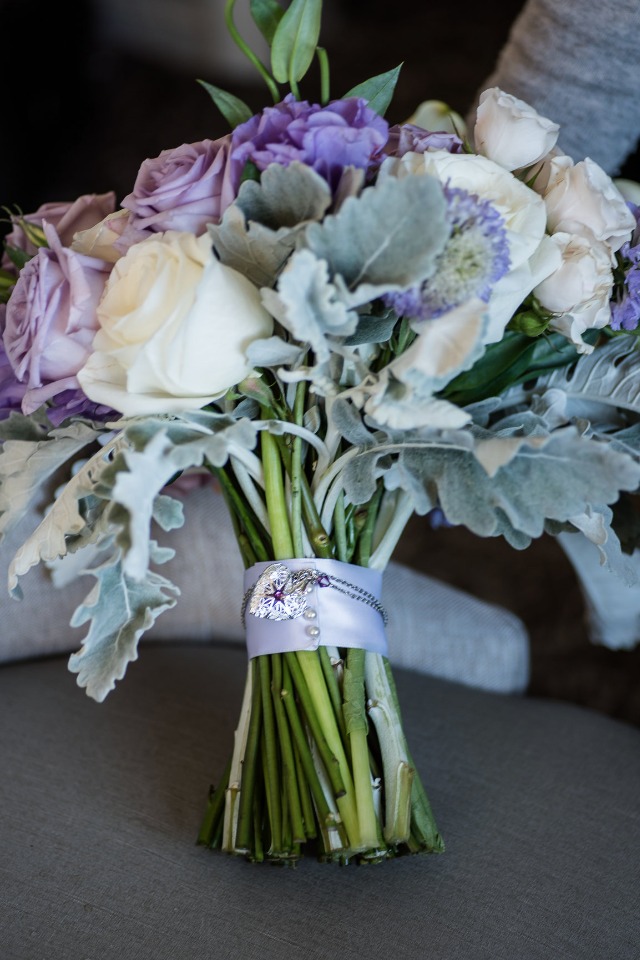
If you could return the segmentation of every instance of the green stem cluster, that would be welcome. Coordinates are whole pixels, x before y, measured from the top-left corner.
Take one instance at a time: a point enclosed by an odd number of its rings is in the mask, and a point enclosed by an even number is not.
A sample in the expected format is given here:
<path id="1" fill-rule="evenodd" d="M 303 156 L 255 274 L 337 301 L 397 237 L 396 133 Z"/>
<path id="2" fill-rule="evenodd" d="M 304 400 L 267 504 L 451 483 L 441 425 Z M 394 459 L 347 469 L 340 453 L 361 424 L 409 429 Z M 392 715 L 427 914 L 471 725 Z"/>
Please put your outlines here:
<path id="1" fill-rule="evenodd" d="M 212 791 L 198 839 L 201 844 L 261 862 L 295 863 L 307 850 L 324 861 L 376 862 L 405 853 L 440 852 L 443 848 L 424 789 L 411 762 L 402 731 L 395 690 L 386 678 L 387 694 L 381 707 L 380 677 L 387 678 L 388 668 L 382 657 L 354 649 L 346 650 L 342 682 L 324 647 L 317 651 L 258 656 L 250 663 L 250 690 L 235 738 L 244 745 L 239 781 L 234 777 L 233 760 L 229 763 L 217 788 Z M 382 712 L 384 719 L 368 723 L 366 704 L 371 692 L 377 693 L 373 713 Z M 372 691 L 368 689 L 367 672 L 374 678 Z"/>
<path id="2" fill-rule="evenodd" d="M 342 649 L 338 635 L 331 648 L 259 656 L 251 660 L 232 758 L 218 787 L 212 792 L 199 836 L 199 843 L 253 860 L 292 864 L 310 850 L 322 860 L 376 862 L 404 853 L 438 852 L 444 848 L 406 744 L 393 680 L 385 658 L 361 649 Z M 216 471 L 231 512 L 245 564 L 304 556 L 303 543 L 316 556 L 368 565 L 376 545 L 377 523 L 390 510 L 381 485 L 368 503 L 354 508 L 337 498 L 330 535 L 324 527 L 311 491 L 314 453 L 301 438 L 264 429 L 261 434 L 262 506 L 233 473 L 233 463 Z M 300 426 L 303 421 L 306 388 L 302 383 L 296 390 L 290 421 Z M 262 407 L 263 419 L 283 413 Z"/>

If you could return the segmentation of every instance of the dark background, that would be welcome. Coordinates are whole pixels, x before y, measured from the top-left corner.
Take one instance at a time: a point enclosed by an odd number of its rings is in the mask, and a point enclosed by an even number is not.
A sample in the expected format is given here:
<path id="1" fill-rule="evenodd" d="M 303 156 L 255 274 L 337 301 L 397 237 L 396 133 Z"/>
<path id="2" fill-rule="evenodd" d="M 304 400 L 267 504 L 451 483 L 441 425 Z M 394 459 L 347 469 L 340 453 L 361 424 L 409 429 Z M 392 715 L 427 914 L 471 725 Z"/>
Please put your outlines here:
<path id="1" fill-rule="evenodd" d="M 72 199 L 83 193 L 114 190 L 119 201 L 130 191 L 140 162 L 166 148 L 227 133 L 226 124 L 195 79 L 196 75 L 236 93 L 257 110 L 267 103 L 266 88 L 246 78 L 230 77 L 211 64 L 189 65 L 153 55 L 134 35 L 126 44 L 106 34 L 100 4 L 86 0 L 67 0 L 63 3 L 0 0 L 4 73 L 0 161 L 0 205 L 20 207 L 26 213 L 48 200 Z M 582 601 L 573 570 L 556 542 L 545 536 L 520 554 L 499 540 L 479 540 L 463 529 L 433 531 L 425 519 L 417 518 L 409 525 L 397 558 L 487 600 L 501 604 L 517 613 L 528 626 L 532 643 L 531 694 L 569 699 L 640 725 L 640 650 L 616 653 L 588 643 Z M 331 58 L 333 95 L 338 96 L 360 81 L 405 61 L 389 118 L 393 122 L 404 120 L 422 99 L 442 99 L 464 115 L 490 70 L 522 4 L 519 0 L 502 0 L 500 7 L 464 0 L 415 4 L 406 0 L 326 0 L 323 41 Z M 638 154 L 629 159 L 623 174 L 640 180 Z M 303 94 L 313 100 L 316 91 L 312 82 L 303 86 Z"/>

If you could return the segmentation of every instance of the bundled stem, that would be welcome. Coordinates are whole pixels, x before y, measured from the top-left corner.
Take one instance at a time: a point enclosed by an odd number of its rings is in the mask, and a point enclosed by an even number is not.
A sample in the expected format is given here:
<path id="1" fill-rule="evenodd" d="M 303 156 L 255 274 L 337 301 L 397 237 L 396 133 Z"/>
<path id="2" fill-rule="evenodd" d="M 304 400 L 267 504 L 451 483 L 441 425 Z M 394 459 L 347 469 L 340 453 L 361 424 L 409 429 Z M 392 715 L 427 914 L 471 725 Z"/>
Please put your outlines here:
<path id="1" fill-rule="evenodd" d="M 332 655 L 324 645 L 317 649 L 257 656 L 251 661 L 232 759 L 217 789 L 212 792 L 198 842 L 259 861 L 294 864 L 308 849 L 323 860 L 376 862 L 402 853 L 435 852 L 443 849 L 428 800 L 412 762 L 405 740 L 392 673 L 385 658 L 358 648 L 343 649 L 339 636 L 330 638 Z M 388 537 L 378 529 L 383 518 L 395 535 L 399 527 L 380 484 L 368 504 L 347 507 L 342 494 L 332 498 L 333 539 L 321 520 L 307 473 L 308 445 L 299 433 L 285 438 L 266 429 L 261 432 L 264 509 L 258 501 L 253 508 L 243 494 L 243 478 L 235 483 L 227 470 L 218 470 L 246 563 L 262 560 L 285 560 L 301 555 L 302 542 L 310 543 L 316 556 L 368 564 L 379 542 L 388 550 Z M 305 386 L 297 385 L 291 421 L 301 427 L 304 413 Z M 253 485 L 246 495 L 257 496 Z"/>

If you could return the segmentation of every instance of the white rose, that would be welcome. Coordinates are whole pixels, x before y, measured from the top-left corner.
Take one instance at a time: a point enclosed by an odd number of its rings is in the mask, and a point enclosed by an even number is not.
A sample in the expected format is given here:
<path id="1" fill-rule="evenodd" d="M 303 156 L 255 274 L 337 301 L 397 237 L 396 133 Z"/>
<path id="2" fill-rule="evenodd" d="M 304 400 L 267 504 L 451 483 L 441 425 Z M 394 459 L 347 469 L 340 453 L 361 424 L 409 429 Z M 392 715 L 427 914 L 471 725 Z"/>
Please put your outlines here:
<path id="1" fill-rule="evenodd" d="M 245 350 L 254 339 L 270 336 L 274 321 L 261 305 L 258 289 L 238 272 L 217 262 L 207 234 L 198 239 L 190 233 L 166 232 L 137 243 L 114 265 L 97 312 L 100 328 L 93 341 L 94 352 L 77 376 L 82 388 L 92 401 L 110 406 L 127 416 L 176 412 L 200 408 L 244 378 L 251 370 Z"/>
<path id="2" fill-rule="evenodd" d="M 607 244 L 614 253 L 630 238 L 635 225 L 635 220 L 620 192 L 602 168 L 589 158 L 574 164 L 569 156 L 558 156 L 551 163 L 549 181 L 544 196 L 549 228 L 552 233 L 559 231 L 594 237 L 598 240 Z"/>
<path id="3" fill-rule="evenodd" d="M 587 329 L 604 327 L 610 320 L 610 301 L 613 284 L 610 251 L 607 245 L 594 239 L 579 235 L 557 232 L 550 239 L 561 254 L 561 263 L 554 272 L 535 288 L 534 292 L 544 309 L 559 315 L 550 324 L 551 328 L 562 334 L 574 343 L 580 352 L 591 352 L 592 348 L 583 342 L 582 335 Z"/>
<path id="4" fill-rule="evenodd" d="M 558 137 L 559 125 L 541 116 L 525 102 L 501 90 L 496 86 L 483 92 L 480 97 L 474 133 L 474 143 L 477 151 L 510 171 L 528 167 L 543 159 L 555 146 Z"/>
<path id="5" fill-rule="evenodd" d="M 424 154 L 408 153 L 398 159 L 390 158 L 383 163 L 380 176 L 403 176 L 421 174 L 431 174 L 450 187 L 462 189 L 492 203 L 503 219 L 509 249 L 510 269 L 495 285 L 488 304 L 489 325 L 485 343 L 495 342 L 501 338 L 513 312 L 531 291 L 556 264 L 540 256 L 540 247 L 544 246 L 546 229 L 546 210 L 542 198 L 505 169 L 487 158 L 471 154 L 451 154 L 446 151 L 433 151 Z"/>

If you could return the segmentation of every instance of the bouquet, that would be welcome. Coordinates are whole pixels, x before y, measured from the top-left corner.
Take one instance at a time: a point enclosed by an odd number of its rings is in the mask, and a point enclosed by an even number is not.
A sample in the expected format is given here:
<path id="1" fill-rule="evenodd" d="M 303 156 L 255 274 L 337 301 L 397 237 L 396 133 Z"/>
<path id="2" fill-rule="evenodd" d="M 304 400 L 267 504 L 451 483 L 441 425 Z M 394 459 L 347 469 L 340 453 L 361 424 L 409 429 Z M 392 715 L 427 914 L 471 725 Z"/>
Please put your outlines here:
<path id="1" fill-rule="evenodd" d="M 330 94 L 328 60 L 319 42 L 321 0 L 251 0 L 251 12 L 271 48 L 267 68 L 239 36 L 227 1 L 228 28 L 263 76 L 274 102 L 258 112 L 216 86 L 204 85 L 233 128 L 227 136 L 170 149 L 143 163 L 131 192 L 116 211 L 113 195 L 85 196 L 70 204 L 47 204 L 33 214 L 13 213 L 2 269 L 0 531 L 7 530 L 36 500 L 49 502 L 41 521 L 12 560 L 8 589 L 20 597 L 20 578 L 41 561 L 67 579 L 86 573 L 96 582 L 71 622 L 86 631 L 68 666 L 89 695 L 101 702 L 136 658 L 139 638 L 177 600 L 178 590 L 160 571 L 172 551 L 155 538 L 184 522 L 176 486 L 213 473 L 229 507 L 246 570 L 238 615 L 245 624 L 249 657 L 246 688 L 230 762 L 209 800 L 199 839 L 203 844 L 260 861 L 294 863 L 308 850 L 324 860 L 375 862 L 404 853 L 438 852 L 444 847 L 403 731 L 385 640 L 386 613 L 380 599 L 382 573 L 410 516 L 432 512 L 483 537 L 501 536 L 519 550 L 544 532 L 580 531 L 599 546 L 605 563 L 624 576 L 624 550 L 635 546 L 633 498 L 640 484 L 639 211 L 591 159 L 575 161 L 558 148 L 558 126 L 498 88 L 483 93 L 471 140 L 460 119 L 435 102 L 426 103 L 408 123 L 386 121 L 398 69 L 373 78 L 336 98 Z M 321 83 L 317 103 L 303 99 L 298 86 L 315 61 Z"/>

